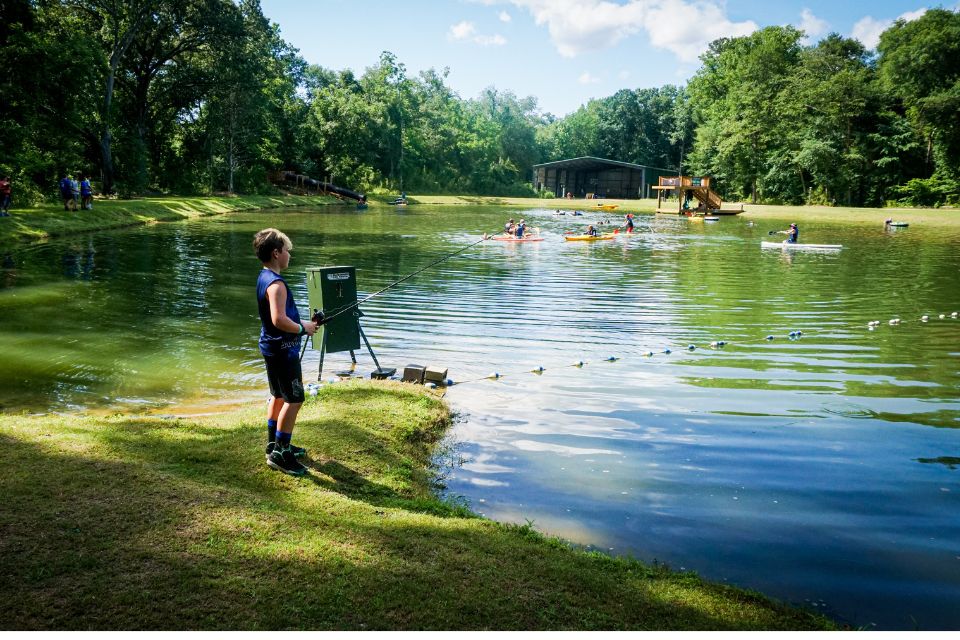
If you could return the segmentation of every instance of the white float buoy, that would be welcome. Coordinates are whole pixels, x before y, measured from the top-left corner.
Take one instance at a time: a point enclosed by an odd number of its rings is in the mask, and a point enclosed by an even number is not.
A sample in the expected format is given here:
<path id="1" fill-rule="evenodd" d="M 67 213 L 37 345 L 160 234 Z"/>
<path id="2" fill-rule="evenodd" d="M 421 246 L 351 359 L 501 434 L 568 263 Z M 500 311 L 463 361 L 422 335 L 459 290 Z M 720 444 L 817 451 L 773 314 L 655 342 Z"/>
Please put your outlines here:
<path id="1" fill-rule="evenodd" d="M 928 315 L 924 315 L 919 319 L 923 322 L 928 322 L 929 318 L 929 316 Z"/>
<path id="2" fill-rule="evenodd" d="M 643 354 L 647 357 L 651 357 L 655 354 L 651 351 L 648 351 Z"/>
<path id="3" fill-rule="evenodd" d="M 582 361 L 574 361 L 576 362 L 572 363 L 572 366 L 576 367 L 580 367 L 584 366 L 584 362 Z"/>
<path id="4" fill-rule="evenodd" d="M 899 325 L 901 321 L 900 320 L 899 318 L 894 318 L 889 320 L 889 325 Z"/>
<path id="5" fill-rule="evenodd" d="M 672 351 L 669 347 L 667 348 L 665 348 L 663 352 L 665 354 L 670 354 Z"/>
<path id="6" fill-rule="evenodd" d="M 688 350 L 692 351 L 696 349 L 696 346 L 692 344 L 691 344 L 687 346 Z"/>
<path id="7" fill-rule="evenodd" d="M 767 335 L 765 339 L 769 341 L 771 341 L 775 339 L 775 336 L 773 335 Z"/>
<path id="8" fill-rule="evenodd" d="M 538 366 L 531 370 L 531 372 L 538 373 L 542 373 L 546 369 L 542 366 Z"/>
<path id="9" fill-rule="evenodd" d="M 617 356 L 612 355 L 607 358 L 607 361 L 612 362 L 619 360 L 619 357 Z"/>
<path id="10" fill-rule="evenodd" d="M 455 383 L 452 379 L 448 378 L 446 381 L 446 385 L 449 386 L 453 386 Z"/>
<path id="11" fill-rule="evenodd" d="M 945 319 L 946 315 L 944 314 L 939 314 L 939 319 Z"/>
<path id="12" fill-rule="evenodd" d="M 489 379 L 498 379 L 502 375 L 497 372 L 493 372 L 486 377 Z"/>

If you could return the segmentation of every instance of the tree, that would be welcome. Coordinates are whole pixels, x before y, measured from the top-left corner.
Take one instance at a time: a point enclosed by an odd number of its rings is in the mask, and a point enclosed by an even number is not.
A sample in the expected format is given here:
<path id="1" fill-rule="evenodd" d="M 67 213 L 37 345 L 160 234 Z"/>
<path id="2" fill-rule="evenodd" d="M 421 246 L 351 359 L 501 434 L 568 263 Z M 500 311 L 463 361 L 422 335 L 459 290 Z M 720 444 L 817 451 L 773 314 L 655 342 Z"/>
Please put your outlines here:
<path id="1" fill-rule="evenodd" d="M 102 188 L 105 193 L 113 193 L 115 180 L 112 149 L 113 136 L 112 129 L 114 87 L 118 69 L 139 31 L 147 22 L 157 5 L 159 0 L 73 0 L 69 3 L 86 16 L 94 33 L 97 33 L 102 44 L 106 61 L 98 126 L 103 182 Z"/>
<path id="2" fill-rule="evenodd" d="M 769 154 L 777 143 L 777 127 L 779 121 L 771 107 L 799 59 L 801 48 L 799 42 L 803 33 L 792 27 L 767 27 L 748 36 L 714 41 L 701 59 L 704 64 L 688 85 L 695 120 L 697 124 L 697 139 L 689 158 L 691 167 L 695 172 L 714 175 L 728 185 L 733 194 L 749 196 L 754 203 L 761 198 L 761 179 L 765 174 Z"/>
<path id="3" fill-rule="evenodd" d="M 943 9 L 931 9 L 919 18 L 909 22 L 901 19 L 882 34 L 878 48 L 879 56 L 878 65 L 880 77 L 886 89 L 902 101 L 910 118 L 927 140 L 927 162 L 932 164 L 937 177 L 953 180 L 960 179 L 960 12 Z"/>

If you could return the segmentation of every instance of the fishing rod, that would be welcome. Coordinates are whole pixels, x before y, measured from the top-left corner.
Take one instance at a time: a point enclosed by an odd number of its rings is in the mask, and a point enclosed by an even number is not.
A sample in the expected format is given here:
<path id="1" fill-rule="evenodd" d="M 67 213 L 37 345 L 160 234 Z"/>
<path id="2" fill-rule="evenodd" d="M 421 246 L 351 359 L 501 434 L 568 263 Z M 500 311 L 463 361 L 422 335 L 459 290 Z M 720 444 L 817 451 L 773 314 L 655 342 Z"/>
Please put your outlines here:
<path id="1" fill-rule="evenodd" d="M 488 233 L 483 233 L 481 239 L 463 247 L 434 261 L 427 265 L 399 279 L 374 293 L 367 296 L 338 310 L 331 315 L 325 316 L 321 310 L 315 310 L 311 320 L 317 323 L 318 327 L 330 322 L 339 316 L 352 310 L 367 302 L 373 298 L 382 294 L 388 290 L 417 275 L 435 266 L 460 254 L 489 239 Z M 306 341 L 304 341 L 304 345 L 300 355 L 301 362 L 306 350 Z"/>

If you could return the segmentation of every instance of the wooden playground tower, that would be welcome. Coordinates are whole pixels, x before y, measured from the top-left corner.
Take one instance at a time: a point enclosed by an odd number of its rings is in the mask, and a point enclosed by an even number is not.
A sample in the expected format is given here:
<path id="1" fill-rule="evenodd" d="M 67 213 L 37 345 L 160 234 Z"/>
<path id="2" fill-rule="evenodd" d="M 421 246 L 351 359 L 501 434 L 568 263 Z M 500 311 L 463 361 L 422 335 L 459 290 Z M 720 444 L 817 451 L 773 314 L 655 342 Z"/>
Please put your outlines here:
<path id="1" fill-rule="evenodd" d="M 689 176 L 659 176 L 659 185 L 651 187 L 658 193 L 656 213 L 673 213 L 690 216 L 697 215 L 734 215 L 743 212 L 743 205 L 736 208 L 724 208 L 722 199 L 711 187 L 712 178 L 708 176 L 695 177 Z M 676 192 L 677 198 L 676 205 L 665 200 L 672 192 Z M 695 200 L 697 205 L 692 207 Z"/>

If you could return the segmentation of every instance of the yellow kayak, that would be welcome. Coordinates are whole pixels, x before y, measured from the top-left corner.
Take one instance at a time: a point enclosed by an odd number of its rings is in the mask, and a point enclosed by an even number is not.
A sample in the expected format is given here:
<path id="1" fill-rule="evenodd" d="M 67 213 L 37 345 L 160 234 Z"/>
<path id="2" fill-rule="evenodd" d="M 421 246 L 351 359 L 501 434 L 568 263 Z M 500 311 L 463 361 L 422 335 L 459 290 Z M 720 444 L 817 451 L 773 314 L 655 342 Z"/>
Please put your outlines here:
<path id="1" fill-rule="evenodd" d="M 613 204 L 598 204 L 595 209 L 606 211 L 612 211 L 618 208 L 619 205 Z"/>
<path id="2" fill-rule="evenodd" d="M 611 240 L 615 238 L 616 234 L 609 233 L 611 234 L 593 235 L 565 235 L 564 239 L 568 241 L 590 241 Z"/>

